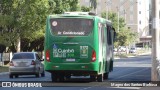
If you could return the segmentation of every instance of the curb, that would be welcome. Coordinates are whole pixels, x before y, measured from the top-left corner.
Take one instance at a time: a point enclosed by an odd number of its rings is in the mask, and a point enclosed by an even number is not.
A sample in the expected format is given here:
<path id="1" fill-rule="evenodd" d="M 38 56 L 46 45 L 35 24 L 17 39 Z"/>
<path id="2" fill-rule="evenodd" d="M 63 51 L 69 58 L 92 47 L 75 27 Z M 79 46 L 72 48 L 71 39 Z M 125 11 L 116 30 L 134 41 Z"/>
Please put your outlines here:
<path id="1" fill-rule="evenodd" d="M 151 55 L 151 52 L 147 52 L 149 53 L 145 53 L 139 54 L 139 56 L 142 55 Z"/>
<path id="2" fill-rule="evenodd" d="M 147 52 L 149 53 L 143 53 L 135 55 L 137 56 L 133 56 L 121 57 L 114 57 L 115 61 L 117 59 L 122 59 L 134 57 L 139 56 L 147 55 L 151 55 L 151 52 Z"/>

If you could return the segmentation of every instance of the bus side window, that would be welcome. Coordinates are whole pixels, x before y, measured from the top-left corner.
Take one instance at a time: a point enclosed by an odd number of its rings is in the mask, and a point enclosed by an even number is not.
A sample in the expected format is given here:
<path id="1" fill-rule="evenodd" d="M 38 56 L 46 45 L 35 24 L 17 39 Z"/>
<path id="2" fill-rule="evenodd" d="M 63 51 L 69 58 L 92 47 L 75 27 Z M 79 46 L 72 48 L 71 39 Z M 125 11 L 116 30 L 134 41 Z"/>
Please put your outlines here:
<path id="1" fill-rule="evenodd" d="M 108 45 L 112 45 L 112 41 L 111 34 L 111 27 L 107 25 L 107 41 Z"/>

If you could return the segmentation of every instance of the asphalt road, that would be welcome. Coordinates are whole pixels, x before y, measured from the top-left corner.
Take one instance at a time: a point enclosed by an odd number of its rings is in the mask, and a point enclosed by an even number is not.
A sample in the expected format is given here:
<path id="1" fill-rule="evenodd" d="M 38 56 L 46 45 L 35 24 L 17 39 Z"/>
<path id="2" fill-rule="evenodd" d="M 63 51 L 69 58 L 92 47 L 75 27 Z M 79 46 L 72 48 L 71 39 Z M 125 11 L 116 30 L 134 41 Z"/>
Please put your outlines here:
<path id="1" fill-rule="evenodd" d="M 33 81 L 39 81 L 36 83 L 42 83 L 42 86 L 51 86 L 49 87 L 42 87 L 34 88 L 34 90 L 42 90 L 46 89 L 51 90 L 49 89 L 56 90 L 107 90 L 105 89 L 110 90 L 134 90 L 147 88 L 140 85 L 151 85 L 149 82 L 150 82 L 151 78 L 151 56 L 149 55 L 146 56 L 141 56 L 128 58 L 122 59 L 118 59 L 114 61 L 114 70 L 109 75 L 109 79 L 104 81 L 105 82 L 90 82 L 89 80 L 89 76 L 83 77 L 72 77 L 72 79 L 68 81 L 64 82 L 56 83 L 52 83 L 50 73 L 46 72 L 46 76 L 45 77 L 35 78 L 35 76 L 34 75 L 26 76 L 21 76 L 18 78 L 9 79 L 9 76 L 7 75 L 0 76 L 0 81 L 6 82 L 10 81 L 14 81 L 16 84 L 16 81 L 20 81 L 18 82 L 24 81 L 28 81 L 29 83 Z M 15 90 L 19 89 L 16 87 L 14 88 L 0 88 L 0 90 L 11 90 L 9 89 Z M 22 88 L 28 90 L 33 88 Z M 156 86 L 156 84 L 154 84 L 151 86 Z M 159 90 L 159 89 L 160 88 L 156 89 Z M 153 87 L 156 88 L 158 87 Z M 154 90 L 156 90 L 155 88 Z"/>

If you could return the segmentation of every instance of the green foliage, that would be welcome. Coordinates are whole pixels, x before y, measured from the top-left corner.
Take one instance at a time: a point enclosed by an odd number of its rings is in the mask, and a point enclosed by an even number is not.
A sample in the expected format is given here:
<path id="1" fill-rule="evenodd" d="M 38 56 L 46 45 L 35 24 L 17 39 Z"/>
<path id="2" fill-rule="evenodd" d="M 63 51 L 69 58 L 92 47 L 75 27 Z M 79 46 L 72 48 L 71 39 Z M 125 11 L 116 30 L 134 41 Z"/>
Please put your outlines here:
<path id="1" fill-rule="evenodd" d="M 0 13 L 0 27 L 4 27 L 7 28 L 5 27 L 12 24 L 14 19 L 13 20 L 13 16 L 9 15 L 2 15 L 2 13 Z"/>
<path id="2" fill-rule="evenodd" d="M 79 0 L 70 0 L 69 4 L 70 6 L 70 11 L 80 11 Z M 65 0 L 67 1 L 69 0 Z"/>
<path id="3" fill-rule="evenodd" d="M 50 6 L 49 10 L 50 14 L 60 14 L 65 12 L 66 11 L 80 11 L 80 8 L 78 2 L 79 4 L 78 0 L 49 0 L 49 4 Z"/>
<path id="4" fill-rule="evenodd" d="M 81 11 L 86 12 L 88 12 L 92 9 L 90 7 L 82 6 L 81 7 Z"/>
<path id="5" fill-rule="evenodd" d="M 2 38 L 0 39 L 1 43 L 0 41 L 1 44 L 5 44 L 6 46 L 17 47 L 16 42 L 17 44 L 17 39 L 22 38 L 27 38 L 31 40 L 31 41 L 43 36 L 44 34 L 45 24 L 45 20 L 48 13 L 48 11 L 47 11 L 49 7 L 48 2 L 48 0 L 40 0 L 42 1 L 36 0 L 3 0 L 1 5 L 3 9 L 2 8 L 2 12 L 0 15 L 1 22 L 0 23 L 1 31 L 0 33 Z"/>
<path id="6" fill-rule="evenodd" d="M 117 14 L 112 12 L 108 12 L 109 17 L 108 15 L 109 20 L 111 20 L 112 22 L 112 24 L 116 31 L 116 38 L 114 43 L 115 47 L 122 46 L 127 46 L 133 42 L 136 42 L 138 35 L 138 33 L 136 33 L 127 28 L 127 27 L 123 18 L 120 17 L 119 20 L 119 32 L 118 29 L 118 19 Z M 104 12 L 100 15 L 104 18 L 106 18 L 106 12 Z"/>
<path id="7" fill-rule="evenodd" d="M 80 8 L 78 4 L 78 0 L 0 0 L 0 6 L 1 10 L 0 15 L 0 44 L 10 47 L 11 51 L 15 51 L 17 47 L 17 39 L 26 40 L 27 40 L 28 46 L 30 46 L 31 45 L 36 47 L 43 44 L 43 42 L 40 43 L 42 44 L 33 43 L 31 43 L 40 40 L 38 41 L 43 41 L 44 39 L 44 35 L 46 19 L 47 15 L 52 14 L 58 14 L 62 13 L 66 11 L 80 11 Z M 41 50 L 39 49 L 34 49 L 37 50 Z"/>

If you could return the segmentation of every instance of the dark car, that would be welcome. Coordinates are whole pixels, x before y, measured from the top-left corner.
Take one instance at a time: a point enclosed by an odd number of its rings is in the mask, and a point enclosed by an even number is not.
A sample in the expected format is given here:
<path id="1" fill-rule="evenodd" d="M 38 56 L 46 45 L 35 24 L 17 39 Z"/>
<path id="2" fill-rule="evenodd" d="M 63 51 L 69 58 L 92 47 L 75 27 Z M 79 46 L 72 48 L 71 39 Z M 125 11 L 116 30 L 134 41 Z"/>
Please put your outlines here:
<path id="1" fill-rule="evenodd" d="M 20 75 L 35 75 L 37 77 L 41 76 L 40 75 L 40 73 L 43 78 L 45 76 L 44 65 L 40 62 L 42 61 L 36 52 L 18 52 L 20 53 L 15 53 L 12 58 L 10 62 L 9 71 L 9 77 L 12 78 L 14 77 L 12 76 L 18 77 Z"/>

